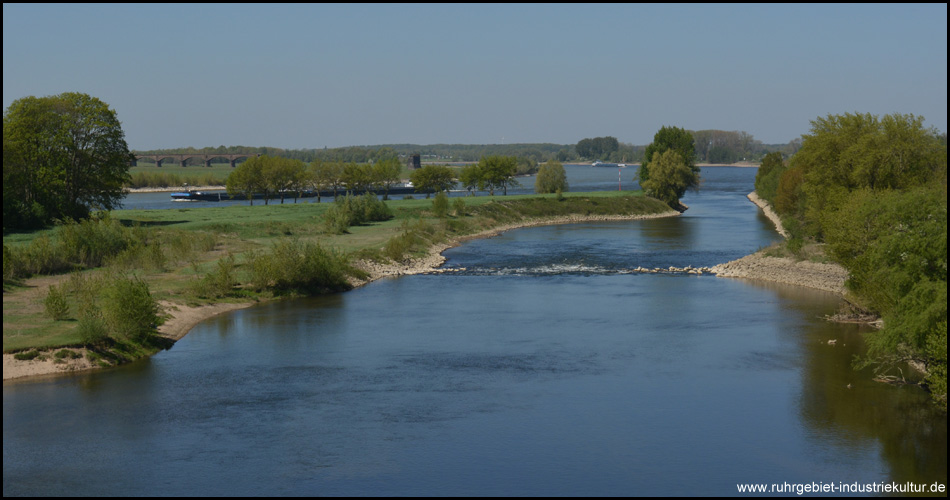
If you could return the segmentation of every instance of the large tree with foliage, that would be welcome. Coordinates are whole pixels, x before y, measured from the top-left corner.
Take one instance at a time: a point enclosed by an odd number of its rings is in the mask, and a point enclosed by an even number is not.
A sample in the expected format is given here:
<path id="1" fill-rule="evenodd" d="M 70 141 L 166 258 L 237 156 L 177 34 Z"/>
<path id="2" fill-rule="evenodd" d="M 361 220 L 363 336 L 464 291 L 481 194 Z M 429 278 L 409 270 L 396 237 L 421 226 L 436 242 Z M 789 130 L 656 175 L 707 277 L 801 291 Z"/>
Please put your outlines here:
<path id="1" fill-rule="evenodd" d="M 548 160 L 546 163 L 542 164 L 538 171 L 535 184 L 535 193 L 549 193 L 564 192 L 568 191 L 568 184 L 565 170 L 562 164 L 556 160 Z"/>
<path id="2" fill-rule="evenodd" d="M 895 114 L 879 118 L 871 114 L 847 113 L 815 119 L 810 134 L 804 135 L 801 147 L 780 176 L 774 204 L 791 234 L 789 245 L 809 239 L 825 243 L 830 255 L 850 272 L 847 286 L 853 294 L 852 301 L 884 317 L 884 328 L 868 334 L 868 362 L 889 369 L 911 359 L 927 369 L 926 382 L 935 398 L 946 405 L 946 305 L 947 206 L 946 183 L 947 157 L 945 136 L 923 126 L 923 117 Z"/>
<path id="3" fill-rule="evenodd" d="M 647 195 L 665 202 L 671 207 L 680 210 L 684 207 L 678 202 L 688 189 L 697 187 L 699 183 L 699 176 L 692 171 L 677 151 L 669 149 L 661 153 L 654 153 L 651 162 L 652 173 L 649 179 L 639 182 Z"/>
<path id="4" fill-rule="evenodd" d="M 668 150 L 673 150 L 678 153 L 687 166 L 694 173 L 698 182 L 699 169 L 696 165 L 696 160 L 693 135 L 688 130 L 672 126 L 663 126 L 655 135 L 653 142 L 647 146 L 637 176 L 641 185 L 651 177 L 651 164 L 655 153 L 662 153 Z"/>
<path id="5" fill-rule="evenodd" d="M 457 184 L 453 172 L 449 167 L 441 165 L 426 165 L 419 169 L 413 171 L 410 178 L 416 192 L 425 192 L 428 199 L 431 192 L 440 192 L 449 190 Z"/>
<path id="6" fill-rule="evenodd" d="M 77 219 L 88 217 L 92 210 L 110 210 L 116 208 L 124 195 L 123 187 L 130 179 L 129 168 L 134 158 L 127 146 L 122 128 L 114 110 L 97 98 L 81 93 L 70 93 L 39 98 L 31 96 L 16 100 L 5 110 L 3 126 L 3 208 L 4 228 L 22 228 L 43 226 L 56 219 L 70 218 Z"/>
<path id="7" fill-rule="evenodd" d="M 240 164 L 231 171 L 226 180 L 226 189 L 228 194 L 232 196 L 241 195 L 245 197 L 249 200 L 249 204 L 253 206 L 253 196 L 257 193 L 264 191 L 266 184 L 263 173 L 264 167 L 265 155 L 260 157 L 253 157 Z"/>
<path id="8" fill-rule="evenodd" d="M 768 201 L 774 205 L 774 200 L 777 193 L 778 185 L 780 177 L 785 168 L 784 158 L 780 152 L 773 152 L 766 155 L 763 159 L 757 171 L 754 184 L 756 193 L 762 198 Z"/>
<path id="9" fill-rule="evenodd" d="M 517 171 L 517 157 L 509 156 L 490 155 L 480 159 L 479 164 L 479 172 L 481 173 L 483 186 L 487 188 L 493 197 L 495 188 L 501 188 L 506 196 L 508 185 L 514 186 L 518 184 L 515 178 Z"/>
<path id="10" fill-rule="evenodd" d="M 373 175 L 378 185 L 383 189 L 384 193 L 383 200 L 389 200 L 388 193 L 390 188 L 399 181 L 402 170 L 402 164 L 396 156 L 389 156 L 374 163 L 372 167 Z"/>
<path id="11" fill-rule="evenodd" d="M 791 167 L 801 169 L 804 178 L 802 184 L 804 221 L 810 235 L 820 237 L 823 232 L 823 214 L 837 210 L 854 189 L 904 189 L 928 183 L 942 183 L 945 187 L 947 163 L 945 142 L 941 142 L 936 130 L 923 127 L 923 117 L 895 114 L 879 118 L 868 113 L 846 113 L 841 115 L 832 115 L 812 121 L 811 133 L 804 135 L 802 147 L 790 161 Z"/>

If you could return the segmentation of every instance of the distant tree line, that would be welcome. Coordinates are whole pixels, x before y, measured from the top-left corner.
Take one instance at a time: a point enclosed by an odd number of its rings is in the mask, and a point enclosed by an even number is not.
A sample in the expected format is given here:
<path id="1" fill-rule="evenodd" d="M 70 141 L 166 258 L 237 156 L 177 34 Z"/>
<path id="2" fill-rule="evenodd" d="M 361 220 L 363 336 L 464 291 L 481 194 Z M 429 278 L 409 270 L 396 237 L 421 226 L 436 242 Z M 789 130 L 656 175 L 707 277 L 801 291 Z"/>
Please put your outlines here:
<path id="1" fill-rule="evenodd" d="M 354 163 L 372 163 L 393 157 L 399 158 L 405 165 L 411 155 L 418 154 L 432 162 L 475 162 L 487 156 L 511 156 L 520 160 L 519 173 L 533 173 L 540 164 L 554 159 L 563 163 L 598 160 L 617 163 L 640 163 L 644 158 L 646 146 L 619 142 L 614 136 L 584 138 L 575 144 L 531 143 L 474 145 L 470 144 L 437 144 L 433 145 L 393 144 L 314 149 L 286 149 L 269 147 L 225 146 L 198 148 L 193 147 L 142 151 L 135 151 L 140 154 L 258 154 L 298 160 L 308 163 L 315 161 Z M 747 132 L 712 130 L 689 131 L 693 135 L 696 161 L 700 163 L 733 163 L 739 161 L 759 161 L 767 153 L 777 151 L 788 157 L 795 153 L 802 143 L 800 137 L 786 144 L 763 144 Z M 194 159 L 191 164 L 201 165 L 202 160 Z"/>

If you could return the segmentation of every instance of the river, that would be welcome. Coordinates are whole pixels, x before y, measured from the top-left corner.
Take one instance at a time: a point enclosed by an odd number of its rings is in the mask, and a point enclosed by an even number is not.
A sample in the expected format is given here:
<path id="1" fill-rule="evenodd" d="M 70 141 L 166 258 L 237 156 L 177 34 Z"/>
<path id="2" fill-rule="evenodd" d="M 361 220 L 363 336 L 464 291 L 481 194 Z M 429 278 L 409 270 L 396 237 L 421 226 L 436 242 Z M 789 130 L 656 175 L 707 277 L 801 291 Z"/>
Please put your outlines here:
<path id="1" fill-rule="evenodd" d="M 870 372 L 851 369 L 852 358 L 862 352 L 863 326 L 824 321 L 840 304 L 834 295 L 809 289 L 709 276 L 629 273 L 634 267 L 709 266 L 741 257 L 779 238 L 761 212 L 748 199 L 756 169 L 703 168 L 704 186 L 683 200 L 691 209 L 676 218 L 524 228 L 448 250 L 446 266 L 465 271 L 385 279 L 343 294 L 268 303 L 204 321 L 171 349 L 141 362 L 103 372 L 3 384 L 3 495 L 204 495 L 457 496 L 463 495 L 568 496 L 736 495 L 738 484 L 947 483 L 946 416 L 934 411 L 922 389 L 873 383 Z M 568 172 L 578 181 L 602 177 L 603 190 L 618 173 L 588 169 Z"/>

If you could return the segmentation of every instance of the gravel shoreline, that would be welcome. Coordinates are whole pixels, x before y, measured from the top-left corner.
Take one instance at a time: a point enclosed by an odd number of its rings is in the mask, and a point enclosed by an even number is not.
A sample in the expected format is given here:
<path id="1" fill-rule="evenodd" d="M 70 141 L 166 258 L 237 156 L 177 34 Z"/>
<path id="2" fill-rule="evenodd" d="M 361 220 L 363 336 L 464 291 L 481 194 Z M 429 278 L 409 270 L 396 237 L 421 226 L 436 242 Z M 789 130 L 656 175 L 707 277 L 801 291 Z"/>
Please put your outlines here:
<path id="1" fill-rule="evenodd" d="M 762 250 L 748 256 L 729 262 L 715 266 L 711 270 L 716 276 L 761 280 L 807 287 L 834 293 L 843 297 L 845 292 L 844 284 L 849 274 L 842 266 L 832 263 L 820 263 L 805 261 L 800 261 L 790 258 L 766 256 Z M 748 195 L 749 199 L 763 210 L 765 214 L 775 225 L 778 232 L 784 237 L 788 236 L 779 218 L 767 203 L 753 192 Z"/>

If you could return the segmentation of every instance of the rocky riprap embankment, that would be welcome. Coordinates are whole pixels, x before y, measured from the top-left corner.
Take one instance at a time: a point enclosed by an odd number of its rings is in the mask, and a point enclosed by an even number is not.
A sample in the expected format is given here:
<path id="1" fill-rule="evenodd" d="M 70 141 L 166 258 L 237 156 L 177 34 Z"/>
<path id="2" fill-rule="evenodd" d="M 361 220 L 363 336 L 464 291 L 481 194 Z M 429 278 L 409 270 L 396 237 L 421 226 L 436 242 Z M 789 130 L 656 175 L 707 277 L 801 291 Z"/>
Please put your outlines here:
<path id="1" fill-rule="evenodd" d="M 845 292 L 844 284 L 849 274 L 842 266 L 832 263 L 822 263 L 796 260 L 791 258 L 766 256 L 763 250 L 751 255 L 712 267 L 711 272 L 721 277 L 733 277 L 763 280 L 802 286 L 831 292 L 841 295 Z M 778 232 L 784 237 L 788 236 L 779 219 L 768 203 L 753 193 L 748 194 L 749 199 L 763 210 L 765 214 L 775 225 Z"/>
<path id="2" fill-rule="evenodd" d="M 848 276 L 848 272 L 838 264 L 798 261 L 790 258 L 765 256 L 763 251 L 726 263 L 711 267 L 711 272 L 720 277 L 732 277 L 763 280 L 807 287 L 835 293 L 841 295 L 845 292 L 844 283 Z"/>

